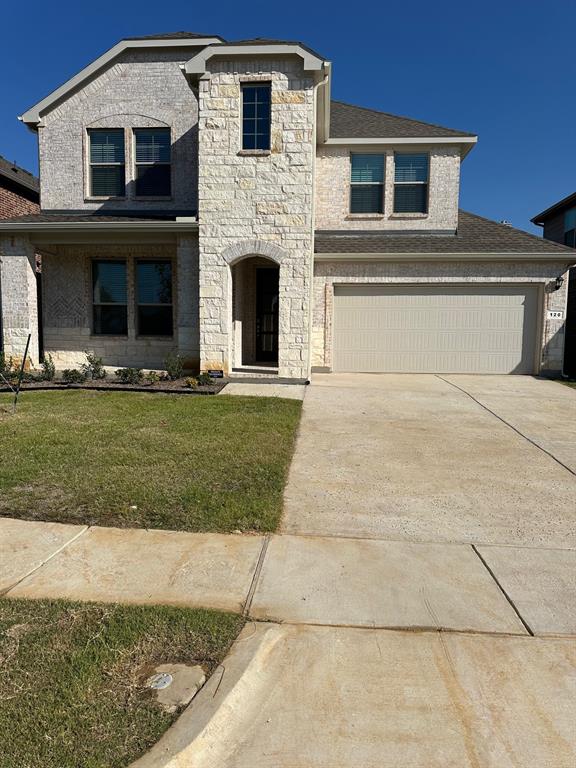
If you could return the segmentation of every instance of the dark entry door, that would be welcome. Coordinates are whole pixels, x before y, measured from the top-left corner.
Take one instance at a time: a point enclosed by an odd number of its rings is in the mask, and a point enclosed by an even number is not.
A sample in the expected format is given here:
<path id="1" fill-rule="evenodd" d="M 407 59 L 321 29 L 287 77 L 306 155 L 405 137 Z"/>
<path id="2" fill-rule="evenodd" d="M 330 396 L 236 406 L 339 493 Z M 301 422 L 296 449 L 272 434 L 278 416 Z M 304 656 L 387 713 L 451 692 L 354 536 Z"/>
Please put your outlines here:
<path id="1" fill-rule="evenodd" d="M 257 268 L 256 276 L 256 362 L 278 362 L 278 311 L 279 289 L 279 270 L 272 268 Z"/>

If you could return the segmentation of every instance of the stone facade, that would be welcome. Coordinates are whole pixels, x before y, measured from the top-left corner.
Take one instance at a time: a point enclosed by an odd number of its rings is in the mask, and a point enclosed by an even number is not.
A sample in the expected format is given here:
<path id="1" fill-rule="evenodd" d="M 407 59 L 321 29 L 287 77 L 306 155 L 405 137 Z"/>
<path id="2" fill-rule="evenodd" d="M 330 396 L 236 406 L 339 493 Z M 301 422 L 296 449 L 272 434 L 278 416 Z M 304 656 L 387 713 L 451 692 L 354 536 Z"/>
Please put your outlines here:
<path id="1" fill-rule="evenodd" d="M 43 251 L 43 299 L 44 345 L 45 353 L 52 355 L 57 368 L 74 367 L 85 361 L 85 351 L 92 352 L 103 358 L 105 365 L 119 367 L 132 366 L 163 369 L 166 355 L 175 350 L 194 363 L 198 358 L 197 315 L 189 305 L 193 304 L 194 262 L 197 270 L 197 243 L 184 242 L 177 248 L 168 245 L 146 246 L 55 246 Z M 135 260 L 149 258 L 172 259 L 173 265 L 174 337 L 138 337 L 136 325 L 136 304 L 134 270 Z M 92 288 L 91 265 L 93 259 L 121 259 L 127 262 L 128 312 L 128 336 L 94 335 L 92 329 Z M 180 280 L 185 280 L 185 288 L 181 288 Z M 177 250 L 181 261 L 178 268 Z"/>
<path id="2" fill-rule="evenodd" d="M 41 195 L 43 209 L 71 210 L 116 209 L 156 209 L 195 210 L 197 203 L 197 130 L 198 116 L 197 101 L 178 65 L 191 56 L 190 50 L 170 51 L 125 51 L 102 72 L 45 115 L 38 130 L 39 136 Z M 130 138 L 131 128 L 171 127 L 172 153 L 172 195 L 171 200 L 135 199 L 132 142 Z M 126 128 L 126 198 L 107 201 L 90 199 L 88 180 L 87 134 L 88 128 Z"/>
<path id="3" fill-rule="evenodd" d="M 359 145 L 345 146 L 329 146 L 318 147 L 316 167 L 316 195 L 315 228 L 319 230 L 432 230 L 453 231 L 457 228 L 460 170 L 460 148 L 434 145 L 417 145 L 418 152 L 428 152 L 430 157 L 429 170 L 429 209 L 427 214 L 397 214 L 393 213 L 394 187 L 394 151 L 415 151 L 409 145 L 389 146 L 378 148 L 372 146 L 368 149 Z M 384 194 L 384 214 L 350 214 L 350 184 L 351 164 L 350 157 L 353 152 L 381 154 L 385 155 Z"/>
<path id="4" fill-rule="evenodd" d="M 301 60 L 253 61 L 240 58 L 235 61 L 211 61 L 208 72 L 199 82 L 200 123 L 199 128 L 200 323 L 201 364 L 205 368 L 218 366 L 230 371 L 235 360 L 232 303 L 232 264 L 241 258 L 259 255 L 279 264 L 279 375 L 306 379 L 309 373 L 309 332 L 313 250 L 312 213 L 315 140 L 313 79 L 304 74 Z M 243 153 L 241 146 L 241 82 L 270 81 L 272 89 L 272 122 L 271 151 L 266 153 Z"/>
<path id="5" fill-rule="evenodd" d="M 546 319 L 548 310 L 558 310 L 565 314 L 567 295 L 567 279 L 560 290 L 553 290 L 556 279 L 566 268 L 566 262 L 469 262 L 457 261 L 435 262 L 419 262 L 415 260 L 408 262 L 371 261 L 360 262 L 320 261 L 315 264 L 314 277 L 314 298 L 312 344 L 312 366 L 319 368 L 332 369 L 334 293 L 334 284 L 374 283 L 387 284 L 419 284 L 506 283 L 537 284 L 542 287 L 542 317 L 540 371 L 544 374 L 559 374 L 562 369 L 564 342 L 564 321 Z"/>

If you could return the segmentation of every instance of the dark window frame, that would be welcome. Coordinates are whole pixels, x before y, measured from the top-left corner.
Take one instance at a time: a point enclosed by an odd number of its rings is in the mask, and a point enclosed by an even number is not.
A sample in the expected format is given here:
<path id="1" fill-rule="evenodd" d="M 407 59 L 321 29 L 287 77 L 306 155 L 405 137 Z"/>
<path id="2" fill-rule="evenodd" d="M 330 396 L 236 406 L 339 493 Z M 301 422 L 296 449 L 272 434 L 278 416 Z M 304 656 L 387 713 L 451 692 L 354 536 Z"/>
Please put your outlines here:
<path id="1" fill-rule="evenodd" d="M 251 152 L 269 152 L 271 148 L 271 139 L 272 117 L 271 111 L 272 97 L 272 85 L 270 81 L 250 81 L 241 83 L 241 104 L 242 108 L 241 121 L 241 145 L 242 151 Z M 266 89 L 269 99 L 259 101 L 257 91 L 259 89 Z M 267 130 L 263 131 L 259 130 L 260 122 L 266 120 Z M 246 97 L 251 92 L 255 93 L 255 99 L 249 102 Z M 247 116 L 247 111 L 254 112 L 254 114 Z M 247 126 L 253 130 L 247 131 Z"/>
<path id="2" fill-rule="evenodd" d="M 87 154 L 88 164 L 88 198 L 105 200 L 112 199 L 125 199 L 127 195 L 126 174 L 126 146 L 125 129 L 121 128 L 87 128 L 87 138 L 88 150 Z M 92 160 L 92 135 L 114 132 L 121 133 L 122 137 L 122 141 L 123 157 L 122 161 L 105 162 L 95 161 Z M 109 195 L 100 195 L 94 192 L 94 178 L 93 168 L 115 168 L 122 169 L 121 176 L 121 180 L 122 186 L 121 193 Z"/>
<path id="3" fill-rule="evenodd" d="M 92 301 L 92 335 L 99 336 L 118 336 L 124 338 L 128 336 L 128 261 L 124 259 L 98 258 L 91 261 Z M 123 265 L 124 269 L 125 288 L 126 298 L 126 302 L 113 302 L 95 301 L 96 279 L 96 268 L 98 264 L 108 264 Z M 101 320 L 96 319 L 100 310 L 105 307 L 124 308 L 124 312 L 125 332 L 107 332 L 101 330 Z M 100 330 L 97 329 L 100 324 Z"/>
<path id="4" fill-rule="evenodd" d="M 132 129 L 133 139 L 134 179 L 134 195 L 135 199 L 148 199 L 152 198 L 163 199 L 172 199 L 172 133 L 170 127 L 145 128 L 135 127 Z M 137 158 L 138 152 L 137 150 L 138 134 L 146 131 L 160 131 L 168 134 L 169 160 L 163 160 L 139 161 Z M 147 194 L 138 189 L 139 183 L 139 168 L 154 168 L 159 167 L 168 167 L 168 192 L 154 192 Z"/>
<path id="5" fill-rule="evenodd" d="M 135 306 L 135 317 L 136 333 L 137 337 L 142 338 L 158 337 L 167 338 L 174 337 L 174 268 L 173 261 L 169 258 L 150 258 L 140 259 L 136 258 L 134 261 L 134 284 Z M 170 302 L 141 302 L 139 297 L 138 268 L 141 265 L 149 265 L 152 264 L 167 264 L 170 268 Z M 142 322 L 140 312 L 140 307 L 155 307 L 170 308 L 170 316 L 171 326 L 170 333 L 154 332 L 155 333 L 142 332 L 141 328 Z"/>
<path id="6" fill-rule="evenodd" d="M 400 215 L 411 214 L 428 215 L 429 211 L 429 193 L 430 171 L 430 152 L 417 152 L 394 152 L 394 190 L 393 213 Z M 404 156 L 426 157 L 426 170 L 427 172 L 425 181 L 419 180 L 397 181 L 397 167 L 396 158 L 399 156 L 406 157 Z M 398 210 L 397 191 L 401 187 L 408 188 L 421 188 L 423 191 L 423 203 L 422 207 L 411 210 Z"/>
<path id="7" fill-rule="evenodd" d="M 385 184 L 386 162 L 386 157 L 385 153 L 379 152 L 375 153 L 363 152 L 350 152 L 350 182 L 349 213 L 352 215 L 384 215 Z M 382 162 L 382 182 L 376 182 L 370 181 L 364 182 L 352 181 L 353 173 L 354 157 L 365 157 L 363 156 L 380 157 Z M 374 210 L 354 210 L 354 190 L 362 188 L 379 188 L 378 200 Z"/>

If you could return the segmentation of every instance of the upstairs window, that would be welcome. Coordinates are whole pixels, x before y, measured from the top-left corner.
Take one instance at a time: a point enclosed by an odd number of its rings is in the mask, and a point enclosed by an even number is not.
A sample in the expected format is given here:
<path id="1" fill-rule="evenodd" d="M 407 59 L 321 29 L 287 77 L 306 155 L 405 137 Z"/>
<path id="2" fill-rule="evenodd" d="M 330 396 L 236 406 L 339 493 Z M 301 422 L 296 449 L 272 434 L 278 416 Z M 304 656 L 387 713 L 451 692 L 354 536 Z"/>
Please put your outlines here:
<path id="1" fill-rule="evenodd" d="M 138 335 L 154 335 L 169 336 L 173 335 L 172 277 L 172 265 L 170 261 L 147 261 L 136 262 L 137 309 Z"/>
<path id="2" fill-rule="evenodd" d="M 251 84 L 242 84 L 242 150 L 270 150 L 271 119 L 271 85 L 264 83 Z"/>
<path id="3" fill-rule="evenodd" d="M 351 157 L 351 188 L 350 213 L 383 213 L 384 185 L 384 156 L 376 154 L 359 154 L 353 153 Z"/>
<path id="4" fill-rule="evenodd" d="M 571 247 L 576 248 L 576 208 L 573 208 L 565 213 L 564 222 L 564 244 Z"/>
<path id="5" fill-rule="evenodd" d="M 125 162 L 124 129 L 92 129 L 88 131 L 89 141 L 90 173 L 90 197 L 125 197 Z"/>
<path id="6" fill-rule="evenodd" d="M 169 197 L 171 193 L 171 140 L 169 128 L 134 129 L 135 145 L 135 193 L 137 197 Z"/>
<path id="7" fill-rule="evenodd" d="M 98 260 L 92 262 L 93 294 L 93 334 L 110 335 L 127 335 L 127 274 L 125 261 L 116 261 Z"/>
<path id="8" fill-rule="evenodd" d="M 428 205 L 429 154 L 395 153 L 394 213 L 427 213 Z"/>

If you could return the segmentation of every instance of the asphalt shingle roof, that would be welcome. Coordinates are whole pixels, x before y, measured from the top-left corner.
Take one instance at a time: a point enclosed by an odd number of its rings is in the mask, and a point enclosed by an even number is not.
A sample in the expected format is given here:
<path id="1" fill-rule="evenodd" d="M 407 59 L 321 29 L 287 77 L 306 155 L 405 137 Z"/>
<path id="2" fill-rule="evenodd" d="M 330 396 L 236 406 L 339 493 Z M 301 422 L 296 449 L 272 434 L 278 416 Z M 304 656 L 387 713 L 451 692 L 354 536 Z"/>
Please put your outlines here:
<path id="1" fill-rule="evenodd" d="M 178 211 L 139 213 L 127 211 L 125 214 L 119 211 L 103 213 L 96 211 L 92 213 L 84 213 L 44 212 L 0 220 L 1 224 L 54 223 L 90 223 L 95 221 L 102 222 L 139 222 L 162 221 L 175 221 L 177 217 L 192 217 L 196 214 L 192 211 Z"/>
<path id="2" fill-rule="evenodd" d="M 170 32 L 155 34 L 123 38 L 125 40 L 153 40 L 176 39 L 189 39 L 212 38 L 224 39 L 219 35 L 195 33 L 196 32 L 180 31 L 176 32 Z"/>
<path id="3" fill-rule="evenodd" d="M 39 179 L 28 171 L 0 156 L 0 175 L 34 192 L 39 193 Z"/>
<path id="4" fill-rule="evenodd" d="M 459 214 L 458 228 L 456 234 L 417 234 L 413 232 L 406 234 L 395 232 L 337 232 L 317 231 L 315 239 L 315 252 L 319 254 L 342 253 L 359 253 L 376 254 L 397 253 L 419 254 L 510 253 L 526 254 L 539 253 L 558 253 L 559 258 L 574 256 L 574 250 L 519 230 L 461 210 Z"/>
<path id="5" fill-rule="evenodd" d="M 332 100 L 331 104 L 330 127 L 330 138 L 417 138 L 440 137 L 472 137 L 476 134 L 464 132 L 408 118 Z"/>

